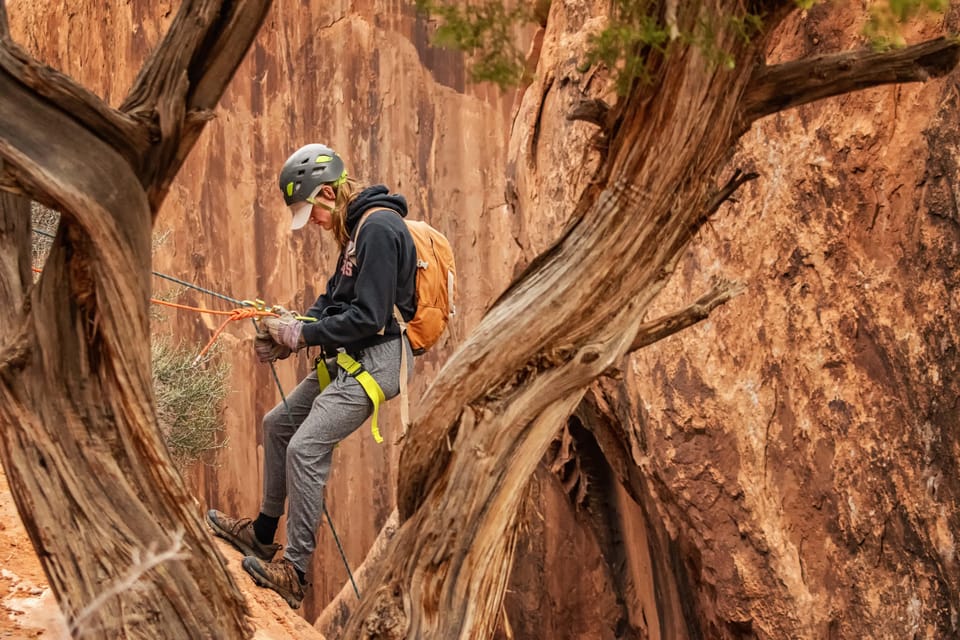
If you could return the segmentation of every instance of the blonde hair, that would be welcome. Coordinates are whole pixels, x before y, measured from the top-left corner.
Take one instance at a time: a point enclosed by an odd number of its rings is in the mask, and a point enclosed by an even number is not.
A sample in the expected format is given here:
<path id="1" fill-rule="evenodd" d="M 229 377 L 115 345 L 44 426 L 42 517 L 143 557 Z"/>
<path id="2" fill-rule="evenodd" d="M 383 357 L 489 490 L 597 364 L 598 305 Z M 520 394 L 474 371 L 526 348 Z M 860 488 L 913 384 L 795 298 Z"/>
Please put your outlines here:
<path id="1" fill-rule="evenodd" d="M 340 250 L 343 251 L 346 247 L 350 239 L 346 224 L 347 211 L 350 203 L 357 197 L 362 189 L 361 185 L 353 178 L 347 178 L 345 182 L 336 187 L 336 197 L 333 211 L 331 212 L 332 230 Z"/>

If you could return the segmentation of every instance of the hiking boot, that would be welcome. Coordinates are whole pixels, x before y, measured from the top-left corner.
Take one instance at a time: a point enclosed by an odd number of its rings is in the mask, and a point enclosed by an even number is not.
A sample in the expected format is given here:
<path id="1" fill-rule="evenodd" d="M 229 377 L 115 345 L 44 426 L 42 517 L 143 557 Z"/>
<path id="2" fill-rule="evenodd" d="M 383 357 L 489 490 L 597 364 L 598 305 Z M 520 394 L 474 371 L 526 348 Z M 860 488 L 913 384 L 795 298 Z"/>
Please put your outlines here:
<path id="1" fill-rule="evenodd" d="M 253 556 L 243 558 L 242 566 L 251 576 L 258 586 L 272 589 L 284 598 L 292 609 L 298 609 L 304 597 L 304 585 L 300 581 L 295 568 L 292 562 L 284 558 L 274 562 L 267 562 Z"/>
<path id="2" fill-rule="evenodd" d="M 263 544 L 255 536 L 252 519 L 246 518 L 233 518 L 215 509 L 207 511 L 207 520 L 216 535 L 228 541 L 246 556 L 254 556 L 263 560 L 270 561 L 282 547 L 277 543 Z"/>

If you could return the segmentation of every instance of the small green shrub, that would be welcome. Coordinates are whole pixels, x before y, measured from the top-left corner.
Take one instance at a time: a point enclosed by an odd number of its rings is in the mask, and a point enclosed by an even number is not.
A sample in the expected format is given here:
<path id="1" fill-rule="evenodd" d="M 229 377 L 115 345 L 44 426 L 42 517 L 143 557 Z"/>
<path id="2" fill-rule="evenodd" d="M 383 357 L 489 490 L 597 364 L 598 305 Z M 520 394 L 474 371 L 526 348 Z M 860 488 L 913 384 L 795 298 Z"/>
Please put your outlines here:
<path id="1" fill-rule="evenodd" d="M 193 348 L 174 344 L 169 336 L 153 335 L 151 341 L 152 374 L 159 426 L 165 442 L 178 467 L 182 468 L 198 461 L 203 461 L 208 453 L 227 445 L 223 435 L 222 410 L 227 390 L 229 367 L 211 351 L 195 365 L 197 351 Z"/>

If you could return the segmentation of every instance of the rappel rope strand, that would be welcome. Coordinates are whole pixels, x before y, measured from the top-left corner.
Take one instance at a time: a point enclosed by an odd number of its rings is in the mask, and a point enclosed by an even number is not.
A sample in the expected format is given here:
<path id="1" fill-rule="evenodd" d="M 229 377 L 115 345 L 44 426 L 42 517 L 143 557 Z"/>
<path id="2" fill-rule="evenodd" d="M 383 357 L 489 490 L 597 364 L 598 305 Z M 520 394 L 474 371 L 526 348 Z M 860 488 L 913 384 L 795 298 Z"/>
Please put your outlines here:
<path id="1" fill-rule="evenodd" d="M 189 307 L 172 303 L 162 303 L 168 306 L 190 309 L 198 311 L 230 316 L 219 328 L 198 357 L 198 360 L 213 343 L 230 322 L 248 317 L 250 318 L 255 330 L 259 332 L 259 328 L 256 323 L 256 316 L 268 316 L 277 317 L 276 313 L 259 310 L 255 303 L 247 300 L 239 301 L 224 295 L 202 289 L 190 283 L 154 272 L 154 274 L 174 281 L 185 286 L 199 290 L 247 307 L 227 312 L 220 311 L 212 312 L 208 310 Z M 323 512 L 326 517 L 340 555 L 357 598 L 361 598 L 359 590 L 335 527 L 324 499 L 323 504 Z M 271 372 L 279 392 L 290 424 L 294 423 L 292 413 L 277 373 L 274 362 L 269 363 Z M 245 316 L 242 312 L 248 312 Z"/>
<path id="2" fill-rule="evenodd" d="M 212 338 L 197 357 L 195 363 L 202 357 L 230 322 L 249 317 L 256 331 L 260 332 L 255 319 L 259 316 L 277 316 L 277 314 L 259 309 L 258 304 L 248 300 L 240 300 L 156 271 L 151 271 L 153 275 L 201 292 L 230 302 L 243 308 L 235 309 L 231 311 L 223 311 L 204 309 L 157 300 L 151 298 L 151 302 L 180 309 L 189 310 L 216 315 L 226 315 L 230 316 L 217 330 Z M 324 499 L 323 509 L 340 555 L 357 598 L 361 598 L 360 593 L 333 522 Z M 293 417 L 275 367 L 275 363 L 269 362 L 271 373 L 280 394 L 291 425 L 293 424 Z M 53 234 L 34 228 L 33 231 L 43 236 L 54 238 Z M 34 271 L 40 273 L 41 269 L 33 267 Z"/>
<path id="3" fill-rule="evenodd" d="M 323 511 L 328 521 L 330 528 L 350 581 L 358 600 L 362 598 L 351 570 L 343 548 L 327 508 L 326 500 L 324 498 L 323 503 Z M 271 361 L 270 365 L 286 411 L 291 425 L 293 424 L 293 417 L 275 369 L 274 365 Z"/>
<path id="4" fill-rule="evenodd" d="M 241 307 L 228 311 L 214 310 L 180 304 L 154 298 L 150 298 L 151 303 L 162 305 L 178 309 L 223 316 L 229 316 L 214 332 L 212 336 L 195 358 L 192 364 L 197 366 L 222 333 L 232 321 L 251 318 L 256 328 L 256 317 L 279 317 L 276 313 L 249 306 Z M 32 267 L 33 272 L 42 273 L 42 268 Z M 240 303 L 253 304 L 246 301 Z"/>
<path id="5" fill-rule="evenodd" d="M 151 271 L 152 275 L 168 280 L 181 285 L 230 302 L 238 306 L 243 306 L 243 301 L 231 297 L 202 287 L 174 277 L 155 271 Z M 43 230 L 34 228 L 33 231 L 39 235 L 52 239 L 56 237 L 52 234 Z"/>

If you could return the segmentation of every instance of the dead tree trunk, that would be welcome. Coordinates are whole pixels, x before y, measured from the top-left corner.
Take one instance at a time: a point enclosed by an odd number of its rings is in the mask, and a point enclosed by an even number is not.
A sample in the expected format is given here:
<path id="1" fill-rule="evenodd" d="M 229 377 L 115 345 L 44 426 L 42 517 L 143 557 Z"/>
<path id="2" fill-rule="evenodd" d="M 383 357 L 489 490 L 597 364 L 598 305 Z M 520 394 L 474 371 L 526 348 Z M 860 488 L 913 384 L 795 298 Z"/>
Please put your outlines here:
<path id="1" fill-rule="evenodd" d="M 943 41 L 874 58 L 864 67 L 855 62 L 862 54 L 809 61 L 803 74 L 794 67 L 755 67 L 775 26 L 794 5 L 770 2 L 752 10 L 765 13 L 764 31 L 747 42 L 728 27 L 717 28 L 715 46 L 733 55 L 735 69 L 727 71 L 710 62 L 698 48 L 674 42 L 665 58 L 651 53 L 648 62 L 652 83 L 636 86 L 606 117 L 607 156 L 583 195 L 565 235 L 529 267 L 495 305 L 438 376 L 424 398 L 402 456 L 398 494 L 401 526 L 380 571 L 379 590 L 369 590 L 346 630 L 346 637 L 391 638 L 489 638 L 496 628 L 516 537 L 516 509 L 530 476 L 560 426 L 581 401 L 586 387 L 636 344 L 645 310 L 666 282 L 676 258 L 705 221 L 711 202 L 711 185 L 732 152 L 734 144 L 755 118 L 785 107 L 879 83 L 918 80 L 941 74 L 956 64 L 957 44 Z M 668 3 L 676 12 L 676 22 L 687 30 L 703 16 L 734 16 L 740 5 L 734 2 Z M 652 15 L 664 15 L 663 3 L 655 3 Z"/>
<path id="2" fill-rule="evenodd" d="M 0 240 L 5 258 L 0 276 L 5 333 L 0 350 L 0 454 L 20 513 L 55 594 L 75 636 L 151 638 L 239 638 L 251 635 L 241 595 L 230 579 L 159 436 L 152 396 L 147 308 L 150 288 L 151 225 L 168 187 L 261 24 L 269 2 L 184 1 L 163 42 L 145 66 L 121 110 L 114 110 L 71 80 L 33 60 L 9 39 L 4 3 L 0 6 L 0 186 L 51 205 L 62 213 L 59 230 L 39 282 L 30 286 L 30 214 L 24 200 L 6 196 L 0 203 Z"/>

